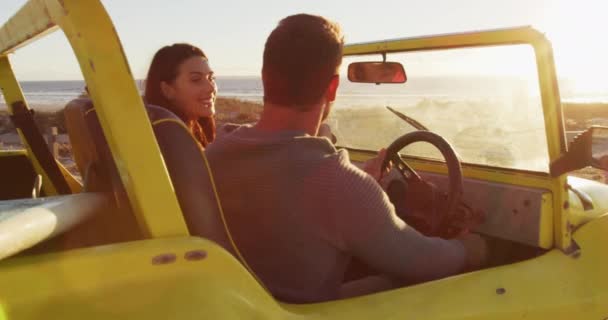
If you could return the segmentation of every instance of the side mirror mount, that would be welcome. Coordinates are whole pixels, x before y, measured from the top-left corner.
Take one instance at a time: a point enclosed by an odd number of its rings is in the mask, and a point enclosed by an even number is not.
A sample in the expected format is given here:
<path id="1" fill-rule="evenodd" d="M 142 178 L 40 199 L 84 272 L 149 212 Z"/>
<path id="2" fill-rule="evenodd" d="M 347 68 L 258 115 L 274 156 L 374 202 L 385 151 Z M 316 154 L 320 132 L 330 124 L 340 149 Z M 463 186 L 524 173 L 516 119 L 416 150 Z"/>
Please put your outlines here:
<path id="1" fill-rule="evenodd" d="M 604 170 L 608 170 L 608 127 L 598 126 L 593 126 L 576 136 L 569 145 L 568 152 L 553 162 L 550 167 L 551 175 L 555 177 L 571 171 L 586 167 L 591 166 Z"/>
<path id="2" fill-rule="evenodd" d="M 591 165 L 599 169 L 608 170 L 608 127 L 599 126 L 591 127 Z"/>
<path id="3" fill-rule="evenodd" d="M 350 64 L 349 64 L 347 73 L 349 81 L 361 83 L 374 83 L 378 84 L 383 83 L 404 83 L 408 80 L 402 64 L 398 62 L 355 62 Z"/>

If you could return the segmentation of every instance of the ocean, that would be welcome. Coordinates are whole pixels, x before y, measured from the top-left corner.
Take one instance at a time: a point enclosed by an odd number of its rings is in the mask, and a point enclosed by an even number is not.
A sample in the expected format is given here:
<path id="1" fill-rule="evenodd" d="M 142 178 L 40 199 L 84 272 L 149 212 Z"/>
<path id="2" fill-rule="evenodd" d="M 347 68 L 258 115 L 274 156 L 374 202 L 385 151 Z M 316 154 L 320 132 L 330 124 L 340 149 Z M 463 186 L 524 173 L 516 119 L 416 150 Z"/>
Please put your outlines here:
<path id="1" fill-rule="evenodd" d="M 341 145 L 357 149 L 378 150 L 389 145 L 395 138 L 414 129 L 384 107 L 388 106 L 414 119 L 445 138 L 453 144 L 464 161 L 475 163 L 546 172 L 548 168 L 548 152 L 539 89 L 536 82 L 513 78 L 470 77 L 418 77 L 400 85 L 355 84 L 342 79 L 334 109 L 327 120 Z M 20 83 L 30 107 L 36 110 L 49 111 L 61 109 L 67 102 L 83 93 L 84 81 L 34 81 Z M 258 77 L 218 77 L 219 96 L 260 103 L 263 99 L 262 83 Z M 578 94 L 565 85 L 560 87 L 563 101 L 602 106 L 608 102 L 608 92 Z M 431 146 L 415 144 L 408 153 L 441 159 L 441 155 Z M 585 119 L 573 124 L 579 127 L 589 126 Z M 604 125 L 608 125 L 608 119 L 599 119 Z"/>
<path id="2" fill-rule="evenodd" d="M 336 103 L 337 107 L 370 106 L 380 104 L 387 97 L 409 100 L 420 98 L 429 98 L 482 97 L 486 94 L 495 94 L 498 83 L 483 78 L 467 79 L 442 79 L 429 77 L 420 79 L 416 82 L 409 82 L 404 85 L 384 85 L 378 86 L 367 84 L 353 84 L 342 78 L 339 90 L 339 97 Z M 78 81 L 29 81 L 21 82 L 22 89 L 29 105 L 33 108 L 46 111 L 59 110 L 69 101 L 84 92 L 84 81 Z M 218 77 L 219 96 L 261 103 L 263 98 L 263 87 L 260 77 Z M 608 86 L 605 92 L 593 92 L 581 93 L 572 90 L 568 81 L 561 81 L 560 86 L 562 100 L 567 102 L 600 103 L 608 103 Z M 0 91 L 0 109 L 6 108 L 4 99 Z M 143 81 L 138 79 L 137 84 L 141 87 Z M 524 90 L 519 87 L 518 91 Z"/>
<path id="3" fill-rule="evenodd" d="M 26 81 L 20 83 L 28 104 L 31 108 L 47 111 L 51 111 L 60 109 L 68 102 L 83 93 L 85 85 L 84 81 L 80 80 L 76 81 Z M 256 77 L 227 77 L 218 79 L 218 87 L 220 88 L 221 96 L 236 98 L 249 101 L 262 102 L 262 87 L 261 80 Z M 2 94 L 0 92 L 0 108 L 6 108 Z M 141 91 L 143 81 L 138 79 L 137 84 Z"/>

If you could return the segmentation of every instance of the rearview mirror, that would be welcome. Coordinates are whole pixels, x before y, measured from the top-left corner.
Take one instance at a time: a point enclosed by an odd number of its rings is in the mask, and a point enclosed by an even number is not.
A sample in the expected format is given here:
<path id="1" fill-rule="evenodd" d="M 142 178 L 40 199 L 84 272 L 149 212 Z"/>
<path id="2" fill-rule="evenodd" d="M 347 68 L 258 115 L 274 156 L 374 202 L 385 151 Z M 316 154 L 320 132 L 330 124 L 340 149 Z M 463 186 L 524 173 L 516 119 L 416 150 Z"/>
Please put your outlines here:
<path id="1" fill-rule="evenodd" d="M 608 170 L 608 127 L 596 126 L 592 126 L 575 137 L 570 144 L 567 153 L 552 163 L 550 168 L 552 176 L 558 176 L 564 173 L 590 166 L 605 170 Z"/>
<path id="2" fill-rule="evenodd" d="M 395 62 L 355 62 L 348 65 L 348 78 L 351 82 L 368 83 L 374 83 L 378 84 L 383 83 L 405 83 L 407 79 L 405 71 L 401 63 Z"/>

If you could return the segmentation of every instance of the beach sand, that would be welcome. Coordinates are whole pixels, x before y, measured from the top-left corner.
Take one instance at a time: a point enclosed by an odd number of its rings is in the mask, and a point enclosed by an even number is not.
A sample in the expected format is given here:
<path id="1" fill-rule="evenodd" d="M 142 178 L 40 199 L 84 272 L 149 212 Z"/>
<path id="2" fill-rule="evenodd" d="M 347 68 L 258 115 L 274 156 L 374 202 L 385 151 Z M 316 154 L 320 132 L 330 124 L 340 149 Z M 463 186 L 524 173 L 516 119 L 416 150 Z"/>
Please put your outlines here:
<path id="1" fill-rule="evenodd" d="M 40 130 L 47 140 L 50 133 L 50 128 L 56 127 L 58 133 L 56 137 L 57 151 L 56 158 L 74 175 L 79 178 L 79 173 L 71 155 L 71 148 L 68 136 L 66 132 L 61 106 L 55 105 L 49 105 L 39 106 L 31 106 L 35 110 L 38 108 L 45 110 L 59 110 L 57 111 L 51 111 L 35 112 L 35 120 Z M 262 108 L 261 104 L 235 99 L 219 97 L 216 102 L 216 117 L 217 125 L 220 126 L 225 123 L 252 123 L 257 121 Z M 6 110 L 0 110 L 0 150 L 17 150 L 24 148 L 17 133 L 9 118 Z"/>
<path id="2" fill-rule="evenodd" d="M 216 117 L 217 125 L 220 126 L 225 123 L 253 123 L 258 120 L 262 109 L 262 104 L 236 99 L 219 97 L 216 103 Z M 56 127 L 58 132 L 56 137 L 57 147 L 57 159 L 74 174 L 79 175 L 71 155 L 71 149 L 68 137 L 66 133 L 62 112 L 58 111 L 35 112 L 35 119 L 43 134 L 48 134 L 51 127 Z M 608 123 L 608 104 L 581 104 L 567 103 L 563 105 L 566 121 L 566 131 L 582 130 L 592 124 Z M 6 111 L 0 110 L 0 150 L 10 150 L 23 149 L 20 140 L 10 120 Z M 576 176 L 606 183 L 606 176 L 602 170 L 591 168 L 585 168 L 572 173 Z M 339 110 L 334 112 L 334 115 L 357 113 L 355 109 Z M 45 106 L 40 109 L 53 110 L 60 110 L 60 106 Z"/>

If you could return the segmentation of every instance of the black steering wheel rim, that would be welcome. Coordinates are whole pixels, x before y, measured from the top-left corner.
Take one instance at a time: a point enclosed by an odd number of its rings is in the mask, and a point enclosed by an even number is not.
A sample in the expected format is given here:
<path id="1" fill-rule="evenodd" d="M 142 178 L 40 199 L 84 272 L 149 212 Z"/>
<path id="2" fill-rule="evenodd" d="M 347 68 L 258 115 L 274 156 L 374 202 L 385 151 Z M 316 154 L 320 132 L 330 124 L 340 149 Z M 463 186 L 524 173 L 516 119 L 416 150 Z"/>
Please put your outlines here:
<path id="1" fill-rule="evenodd" d="M 437 227 L 442 228 L 446 226 L 449 217 L 454 215 L 462 198 L 463 188 L 463 180 L 461 164 L 459 159 L 455 151 L 448 141 L 439 135 L 430 131 L 424 131 L 421 130 L 408 133 L 396 139 L 387 149 L 386 156 L 382 166 L 382 172 L 385 172 L 391 160 L 402 160 L 398 152 L 409 145 L 416 142 L 426 142 L 431 144 L 439 150 L 446 162 L 449 182 L 448 185 L 447 210 L 440 214 L 440 221 Z M 413 169 L 403 162 L 409 171 L 413 174 L 415 179 L 419 179 L 419 175 Z"/>

